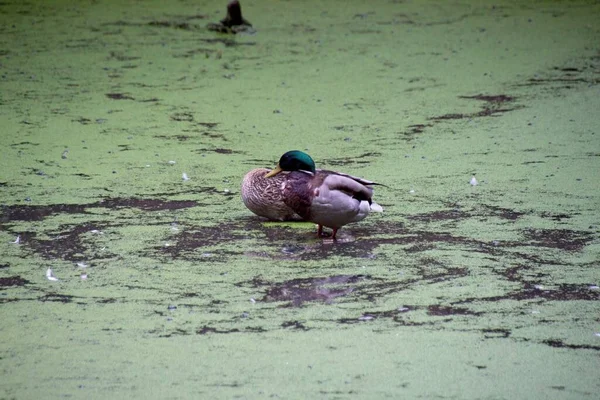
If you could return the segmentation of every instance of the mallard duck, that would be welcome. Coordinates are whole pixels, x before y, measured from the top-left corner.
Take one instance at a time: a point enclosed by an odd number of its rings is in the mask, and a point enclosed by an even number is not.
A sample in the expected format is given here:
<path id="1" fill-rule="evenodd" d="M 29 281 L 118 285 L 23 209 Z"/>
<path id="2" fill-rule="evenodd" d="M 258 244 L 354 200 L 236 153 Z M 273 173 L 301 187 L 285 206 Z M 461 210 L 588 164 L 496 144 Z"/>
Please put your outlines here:
<path id="1" fill-rule="evenodd" d="M 372 200 L 374 182 L 337 172 L 317 169 L 313 160 L 308 154 L 295 150 L 284 153 L 274 170 L 256 169 L 247 174 L 242 185 L 242 196 L 247 207 L 256 214 L 277 220 L 294 219 L 306 220 L 318 224 L 318 236 L 322 235 L 323 226 L 333 229 L 332 238 L 335 239 L 338 229 L 349 223 L 362 220 L 372 211 L 382 211 L 381 207 Z"/>

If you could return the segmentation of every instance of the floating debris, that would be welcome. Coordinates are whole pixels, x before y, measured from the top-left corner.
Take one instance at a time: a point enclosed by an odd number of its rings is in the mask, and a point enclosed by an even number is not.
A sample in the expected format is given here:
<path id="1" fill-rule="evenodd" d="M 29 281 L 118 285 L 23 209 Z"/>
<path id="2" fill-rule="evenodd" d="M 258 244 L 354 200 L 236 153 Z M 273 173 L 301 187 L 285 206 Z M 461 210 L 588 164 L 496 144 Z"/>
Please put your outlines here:
<path id="1" fill-rule="evenodd" d="M 364 315 L 358 318 L 358 320 L 362 321 L 366 321 L 373 320 L 374 318 L 374 316 L 370 315 L 366 314 L 368 315 Z"/>
<path id="2" fill-rule="evenodd" d="M 187 181 L 190 180 L 190 179 L 186 173 L 184 172 L 182 175 L 182 177 L 183 181 Z"/>
<path id="3" fill-rule="evenodd" d="M 67 159 L 67 156 L 69 152 L 69 149 L 65 149 L 62 153 L 61 158 L 63 159 Z"/>
<path id="4" fill-rule="evenodd" d="M 81 274 L 80 276 L 81 280 L 86 280 L 88 279 L 88 275 L 84 273 L 85 274 Z"/>
<path id="5" fill-rule="evenodd" d="M 20 242 L 20 235 L 18 235 L 15 240 L 10 243 L 16 244 L 19 244 Z"/>
<path id="6" fill-rule="evenodd" d="M 176 161 L 171 160 L 167 162 L 169 163 L 167 164 L 174 165 L 176 164 Z"/>
<path id="7" fill-rule="evenodd" d="M 474 186 L 478 185 L 478 182 L 475 176 L 472 176 L 471 180 L 470 181 L 470 185 Z"/>
<path id="8" fill-rule="evenodd" d="M 46 272 L 46 278 L 51 281 L 56 281 L 60 280 L 58 278 L 54 276 L 52 269 L 48 268 Z"/>
<path id="9" fill-rule="evenodd" d="M 80 262 L 76 264 L 78 267 L 83 268 L 87 268 L 89 265 L 82 262 Z"/>
<path id="10" fill-rule="evenodd" d="M 101 231 L 96 229 L 94 229 L 90 231 L 90 233 L 95 234 L 103 234 L 105 233 Z"/>
<path id="11" fill-rule="evenodd" d="M 243 18 L 240 4 L 238 0 L 233 0 L 228 3 L 226 17 L 218 23 L 211 23 L 207 25 L 207 28 L 212 31 L 223 33 L 235 34 L 240 32 L 255 33 L 250 22 Z"/>
<path id="12" fill-rule="evenodd" d="M 250 298 L 250 302 L 252 303 L 256 303 L 256 300 L 254 298 Z"/>

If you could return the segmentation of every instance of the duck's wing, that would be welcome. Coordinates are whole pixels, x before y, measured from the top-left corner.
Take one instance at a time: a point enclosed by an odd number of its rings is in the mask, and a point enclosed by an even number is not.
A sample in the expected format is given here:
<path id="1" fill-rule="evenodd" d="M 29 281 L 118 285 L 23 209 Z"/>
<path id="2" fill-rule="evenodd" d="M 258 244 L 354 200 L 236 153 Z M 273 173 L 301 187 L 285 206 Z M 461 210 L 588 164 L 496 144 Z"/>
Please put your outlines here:
<path id="1" fill-rule="evenodd" d="M 325 186 L 330 191 L 336 191 L 341 192 L 348 196 L 356 199 L 360 201 L 366 201 L 371 202 L 373 191 L 373 189 L 365 183 L 368 181 L 363 180 L 357 180 L 348 175 L 333 173 L 316 175 L 323 178 L 321 183 L 317 186 L 321 187 Z"/>
<path id="2" fill-rule="evenodd" d="M 368 201 L 370 204 L 373 193 L 372 185 L 381 185 L 377 183 L 366 179 L 335 171 L 323 170 L 317 170 L 316 177 L 322 177 L 323 181 L 327 184 L 330 190 L 339 190 L 360 201 Z"/>
<path id="3" fill-rule="evenodd" d="M 318 174 L 329 175 L 337 175 L 349 178 L 365 186 L 375 186 L 373 185 L 385 186 L 385 185 L 359 177 L 336 171 L 317 169 L 316 172 L 318 176 Z"/>
<path id="4" fill-rule="evenodd" d="M 366 179 L 346 174 L 333 171 L 322 170 L 318 170 L 318 173 L 325 177 L 324 181 L 328 186 L 330 190 L 335 190 L 340 191 L 361 202 L 360 206 L 360 210 L 355 220 L 356 221 L 362 220 L 370 212 L 383 212 L 383 208 L 372 200 L 373 192 L 372 185 L 377 185 L 386 186 Z"/>

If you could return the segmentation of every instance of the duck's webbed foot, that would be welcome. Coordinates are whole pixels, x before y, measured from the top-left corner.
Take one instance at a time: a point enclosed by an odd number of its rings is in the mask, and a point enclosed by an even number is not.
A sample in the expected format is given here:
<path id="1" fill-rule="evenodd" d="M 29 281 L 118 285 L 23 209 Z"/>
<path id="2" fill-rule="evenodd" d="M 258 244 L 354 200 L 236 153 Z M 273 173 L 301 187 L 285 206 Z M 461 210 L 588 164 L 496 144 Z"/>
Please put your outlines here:
<path id="1" fill-rule="evenodd" d="M 334 240 L 336 240 L 336 236 L 338 229 L 339 228 L 332 228 L 332 234 L 329 234 L 323 231 L 323 225 L 320 225 L 319 223 L 318 227 L 317 236 L 321 238 L 322 237 L 330 237 Z"/>
<path id="2" fill-rule="evenodd" d="M 318 224 L 318 228 L 317 235 L 318 237 L 322 237 L 323 235 L 323 226 L 320 224 Z"/>

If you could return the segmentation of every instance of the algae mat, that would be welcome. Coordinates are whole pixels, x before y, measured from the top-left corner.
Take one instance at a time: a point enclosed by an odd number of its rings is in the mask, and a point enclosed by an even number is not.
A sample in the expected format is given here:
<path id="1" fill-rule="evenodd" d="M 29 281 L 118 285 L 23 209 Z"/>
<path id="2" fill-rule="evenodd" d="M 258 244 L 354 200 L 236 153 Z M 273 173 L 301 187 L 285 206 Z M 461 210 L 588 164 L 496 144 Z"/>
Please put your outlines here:
<path id="1" fill-rule="evenodd" d="M 600 102 L 600 5 L 596 2 L 389 2 L 248 1 L 242 5 L 255 34 L 226 35 L 208 31 L 206 25 L 224 18 L 226 4 L 218 2 L 0 1 L 0 204 L 1 398 L 345 398 L 562 399 L 597 398 L 600 387 L 599 240 Z M 339 241 L 316 238 L 314 225 L 265 222 L 245 209 L 239 197 L 241 176 L 251 168 L 273 165 L 284 150 L 306 149 L 322 168 L 337 169 L 384 183 L 374 196 L 386 211 L 341 229 Z"/>

